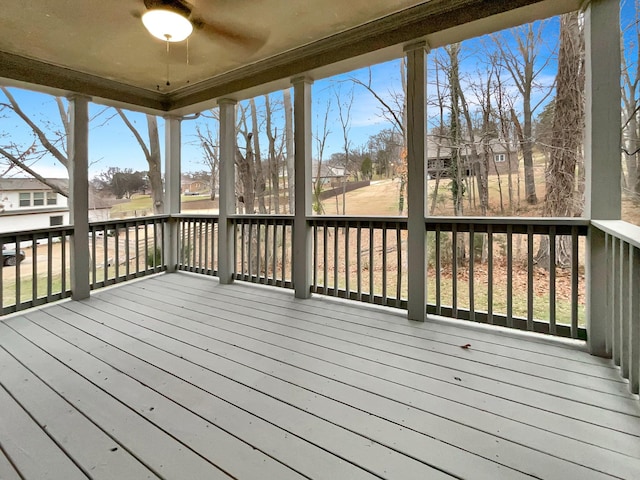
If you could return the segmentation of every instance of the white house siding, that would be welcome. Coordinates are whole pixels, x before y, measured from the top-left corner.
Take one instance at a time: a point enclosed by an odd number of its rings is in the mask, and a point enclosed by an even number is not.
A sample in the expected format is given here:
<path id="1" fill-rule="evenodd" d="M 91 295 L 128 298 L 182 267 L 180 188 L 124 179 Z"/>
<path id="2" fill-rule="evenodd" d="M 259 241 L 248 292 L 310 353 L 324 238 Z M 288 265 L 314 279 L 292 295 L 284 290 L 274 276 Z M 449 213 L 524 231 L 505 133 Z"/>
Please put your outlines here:
<path id="1" fill-rule="evenodd" d="M 62 216 L 62 225 L 69 225 L 69 209 L 63 208 L 57 210 L 37 211 L 27 211 L 27 209 L 23 212 L 19 212 L 13 211 L 0 214 L 0 233 L 31 230 L 43 228 L 47 228 L 51 226 L 51 217 L 55 217 Z"/>

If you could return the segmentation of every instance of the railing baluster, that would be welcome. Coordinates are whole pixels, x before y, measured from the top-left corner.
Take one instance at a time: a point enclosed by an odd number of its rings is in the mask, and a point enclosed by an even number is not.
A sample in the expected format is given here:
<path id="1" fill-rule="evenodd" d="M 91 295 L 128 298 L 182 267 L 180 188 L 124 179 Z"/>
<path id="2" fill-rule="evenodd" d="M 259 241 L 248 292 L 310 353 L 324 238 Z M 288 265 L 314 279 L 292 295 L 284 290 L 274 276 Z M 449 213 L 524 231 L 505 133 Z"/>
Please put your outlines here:
<path id="1" fill-rule="evenodd" d="M 119 235 L 120 233 L 118 224 L 115 224 L 115 235 L 114 239 L 115 243 L 115 255 L 114 253 L 115 259 L 114 261 L 115 265 L 115 281 L 118 282 L 119 280 L 119 265 L 120 261 L 119 246 Z"/>
<path id="2" fill-rule="evenodd" d="M 571 338 L 578 338 L 578 295 L 579 273 L 579 240 L 577 227 L 573 226 L 571 229 L 572 245 L 571 289 Z"/>
<path id="3" fill-rule="evenodd" d="M 64 297 L 66 295 L 66 290 L 67 271 L 66 267 L 67 249 L 68 242 L 67 241 L 67 234 L 65 229 L 61 233 L 61 271 L 63 272 L 62 276 L 61 285 L 61 291 Z"/>
<path id="4" fill-rule="evenodd" d="M 357 295 L 356 297 L 358 301 L 362 301 L 362 237 L 362 231 L 361 222 L 359 221 L 357 222 L 356 239 L 357 273 Z"/>
<path id="5" fill-rule="evenodd" d="M 237 222 L 240 226 L 240 233 L 241 251 L 240 274 L 241 278 L 245 278 L 245 268 L 246 264 L 245 259 L 245 246 L 246 242 L 245 225 L 244 219 Z M 236 223 L 234 219 L 234 224 Z"/>
<path id="6" fill-rule="evenodd" d="M 401 304 L 402 280 L 402 240 L 400 223 L 395 224 L 396 232 L 397 266 L 396 298 L 395 306 L 399 308 Z"/>
<path id="7" fill-rule="evenodd" d="M 324 251 L 323 260 L 323 294 L 327 295 L 328 293 L 328 233 L 328 225 L 325 223 L 322 228 L 323 228 L 323 253 Z"/>
<path id="8" fill-rule="evenodd" d="M 556 335 L 557 331 L 556 324 L 556 230 L 555 226 L 551 226 L 549 234 L 549 310 L 549 330 L 551 335 Z"/>
<path id="9" fill-rule="evenodd" d="M 442 315 L 442 306 L 441 297 L 442 293 L 441 278 L 442 273 L 441 258 L 441 226 L 436 224 L 435 233 L 435 280 L 436 300 L 435 298 L 436 306 L 436 315 Z"/>
<path id="10" fill-rule="evenodd" d="M 374 225 L 371 220 L 369 223 L 369 293 L 370 291 L 369 300 L 370 304 L 375 302 L 374 273 Z"/>
<path id="11" fill-rule="evenodd" d="M 629 378 L 630 332 L 629 303 L 627 299 L 631 294 L 629 282 L 629 273 L 630 245 L 626 242 L 622 242 L 620 256 L 620 292 L 621 296 L 620 307 L 621 322 L 620 335 L 621 374 L 623 378 Z"/>
<path id="12" fill-rule="evenodd" d="M 493 261 L 494 257 L 493 252 L 493 225 L 487 225 L 487 246 L 488 250 L 487 261 L 487 298 L 488 296 L 487 305 L 487 320 L 489 324 L 494 324 L 493 311 Z"/>
<path id="13" fill-rule="evenodd" d="M 457 297 L 457 278 L 458 256 L 458 247 L 457 226 L 455 223 L 452 227 L 452 314 L 454 318 L 458 318 Z"/>
<path id="14" fill-rule="evenodd" d="M 630 343 L 630 347 L 629 360 L 630 364 L 629 379 L 629 388 L 632 393 L 636 394 L 640 393 L 640 292 L 640 248 L 635 247 L 631 247 L 629 262 L 629 313 L 630 333 L 629 337 Z"/>
<path id="15" fill-rule="evenodd" d="M 534 274 L 533 260 L 534 256 L 533 233 L 533 226 L 528 224 L 527 229 L 527 330 L 533 331 L 534 327 L 533 319 L 534 299 Z"/>
<path id="16" fill-rule="evenodd" d="M 47 237 L 47 302 L 52 301 L 53 287 L 53 270 L 52 266 L 53 258 L 53 237 L 51 232 L 48 232 Z M 95 282 L 95 248 L 94 246 L 93 263 L 93 272 L 94 284 Z M 92 244 L 96 242 L 93 240 Z M 2 306 L 0 301 L 0 307 Z"/>
<path id="17" fill-rule="evenodd" d="M 506 297 L 507 307 L 507 327 L 513 327 L 513 300 L 512 296 L 513 292 L 512 288 L 513 276 L 513 229 L 512 225 L 507 225 L 507 292 Z"/>
<path id="18" fill-rule="evenodd" d="M 125 222 L 125 256 L 126 260 L 125 273 L 125 278 L 129 278 L 130 272 L 130 234 L 129 229 L 130 229 L 129 225 Z"/>
<path id="19" fill-rule="evenodd" d="M 270 250 L 271 243 L 270 242 L 271 232 L 271 228 L 275 221 L 268 221 L 265 223 L 264 240 L 264 272 L 265 282 L 267 285 L 271 285 L 271 281 L 272 275 L 270 272 L 270 266 L 269 262 Z"/>
<path id="20" fill-rule="evenodd" d="M 338 273 L 339 259 L 338 240 L 338 236 L 339 232 L 338 228 L 338 222 L 335 222 L 334 227 L 334 243 L 333 247 L 334 261 L 334 271 L 333 288 L 333 292 L 334 296 L 338 296 L 338 286 L 339 282 Z"/>
<path id="21" fill-rule="evenodd" d="M 260 279 L 261 277 L 261 231 L 262 223 L 259 219 L 256 223 L 256 283 L 261 283 Z"/>
<path id="22" fill-rule="evenodd" d="M 203 219 L 204 230 L 203 251 L 203 264 L 201 264 L 201 273 L 205 274 L 210 275 L 213 270 L 212 266 L 210 264 L 209 258 L 210 244 L 213 240 L 213 236 L 212 219 Z M 209 239 L 211 234 L 211 240 Z"/>
<path id="23" fill-rule="evenodd" d="M 317 222 L 313 221 L 312 224 L 312 231 L 313 253 L 313 287 L 312 291 L 317 293 L 318 283 L 318 257 L 319 259 L 318 250 L 318 227 Z"/>
<path id="24" fill-rule="evenodd" d="M 31 241 L 32 251 L 32 301 L 35 301 L 38 297 L 38 290 L 37 263 L 37 240 L 35 235 L 32 235 Z"/>
<path id="25" fill-rule="evenodd" d="M 468 276 L 469 298 L 469 321 L 476 321 L 475 309 L 474 292 L 474 272 L 475 250 L 475 237 L 474 226 L 472 223 L 469 227 L 469 263 Z"/>
<path id="26" fill-rule="evenodd" d="M 387 305 L 387 228 L 385 223 L 381 228 L 382 234 L 382 305 Z"/>
<path id="27" fill-rule="evenodd" d="M 14 268 L 15 272 L 15 286 L 16 284 L 15 293 L 15 300 L 16 310 L 21 310 L 21 283 L 20 266 L 21 262 L 17 261 Z M 16 235 L 15 249 L 17 254 L 21 248 L 21 244 L 20 237 Z"/>
<path id="28" fill-rule="evenodd" d="M 345 253 L 344 257 L 345 271 L 345 298 L 349 299 L 351 298 L 350 291 L 350 269 L 349 246 L 349 237 L 350 227 L 347 221 L 344 228 L 345 235 L 344 236 Z"/>
<path id="29" fill-rule="evenodd" d="M 286 256 L 287 250 L 287 224 L 283 220 L 282 225 L 282 236 L 283 240 L 282 245 L 282 259 L 281 263 L 282 277 L 282 287 L 285 287 L 286 283 L 286 272 L 287 254 Z M 292 272 L 294 266 L 292 264 Z M 291 239 L 293 236 L 291 234 Z"/>
<path id="30" fill-rule="evenodd" d="M 277 283 L 277 250 L 278 226 L 280 222 L 276 221 L 273 226 L 273 239 L 274 237 L 273 246 L 273 284 L 276 285 Z M 284 230 L 284 223 L 282 223 L 282 227 Z"/>
<path id="31" fill-rule="evenodd" d="M 612 237 L 611 248 L 612 260 L 611 269 L 611 282 L 612 286 L 610 306 L 611 304 L 612 332 L 612 356 L 615 364 L 620 366 L 620 329 L 619 306 L 620 297 L 621 295 L 619 281 L 619 276 L 617 272 L 617 267 L 619 264 L 619 251 L 618 249 L 621 241 L 614 237 Z"/>

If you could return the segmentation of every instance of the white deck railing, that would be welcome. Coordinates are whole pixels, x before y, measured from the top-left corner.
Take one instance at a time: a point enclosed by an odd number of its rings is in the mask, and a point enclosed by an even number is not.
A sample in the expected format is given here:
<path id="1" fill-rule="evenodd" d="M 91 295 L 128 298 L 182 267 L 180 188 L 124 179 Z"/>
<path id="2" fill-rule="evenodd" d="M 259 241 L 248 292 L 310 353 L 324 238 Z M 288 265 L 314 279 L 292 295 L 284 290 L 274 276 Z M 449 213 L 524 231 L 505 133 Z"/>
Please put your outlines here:
<path id="1" fill-rule="evenodd" d="M 433 217 L 425 220 L 425 239 L 427 247 L 427 313 L 580 339 L 586 339 L 585 244 L 590 222 L 578 219 L 550 219 Z M 311 247 L 309 292 L 406 309 L 408 284 L 407 220 L 403 218 L 356 217 L 307 217 Z M 175 215 L 111 221 L 90 224 L 89 284 L 94 289 L 172 268 L 210 275 L 219 275 L 219 217 L 208 215 Z M 2 315 L 69 296 L 72 226 L 0 235 L 0 245 L 17 244 L 28 250 L 32 261 L 4 267 L 0 285 L 0 305 Z M 611 352 L 637 391 L 638 377 L 638 295 L 639 229 L 623 222 L 593 222 L 594 227 L 605 232 L 608 259 L 608 290 L 602 294 L 610 305 L 611 323 L 609 343 Z M 294 221 L 292 216 L 229 216 L 227 228 L 231 231 L 232 279 L 292 288 L 295 267 L 293 251 Z M 544 269 L 536 263 L 544 243 L 562 245 L 563 265 Z M 162 239 L 171 224 L 177 228 L 177 255 L 167 257 Z M 556 249 L 549 249 L 548 265 L 557 264 Z"/>
<path id="2" fill-rule="evenodd" d="M 621 370 L 621 375 L 629 380 L 629 388 L 632 393 L 640 393 L 639 385 L 640 381 L 640 228 L 623 221 L 593 221 L 592 226 L 605 233 L 605 253 L 607 260 L 607 271 L 591 273 L 606 276 L 607 288 L 602 294 L 606 296 L 606 305 L 610 315 L 610 320 L 607 325 L 607 350 Z"/>

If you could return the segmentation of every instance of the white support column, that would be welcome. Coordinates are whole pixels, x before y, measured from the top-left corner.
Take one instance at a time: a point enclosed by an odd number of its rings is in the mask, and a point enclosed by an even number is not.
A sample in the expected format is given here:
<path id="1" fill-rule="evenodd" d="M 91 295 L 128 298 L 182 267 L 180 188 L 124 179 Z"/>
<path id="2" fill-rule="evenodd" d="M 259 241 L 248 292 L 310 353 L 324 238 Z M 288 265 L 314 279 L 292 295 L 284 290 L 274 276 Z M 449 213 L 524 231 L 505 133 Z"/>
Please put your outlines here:
<path id="1" fill-rule="evenodd" d="M 169 215 L 180 213 L 181 162 L 181 117 L 165 116 L 165 175 L 164 198 L 164 213 Z M 166 225 L 163 242 L 164 256 L 167 267 L 167 272 L 175 272 L 177 268 L 178 258 L 178 222 L 175 220 L 170 220 Z"/>
<path id="2" fill-rule="evenodd" d="M 408 209 L 408 316 L 410 320 L 424 321 L 426 317 L 426 274 L 427 266 L 425 221 L 426 189 L 426 170 L 425 166 L 426 152 L 426 55 L 429 51 L 425 41 L 405 46 L 407 62 L 407 124 L 406 128 L 408 176 L 407 191 Z"/>
<path id="3" fill-rule="evenodd" d="M 220 110 L 219 188 L 218 260 L 218 276 L 222 284 L 228 284 L 233 282 L 233 275 L 235 268 L 233 259 L 235 246 L 233 229 L 229 221 L 229 215 L 235 214 L 235 151 L 236 147 L 235 112 L 236 101 L 229 99 L 221 99 L 218 103 Z"/>
<path id="4" fill-rule="evenodd" d="M 586 73 L 585 136 L 585 217 L 598 220 L 621 219 L 621 164 L 620 141 L 621 136 L 620 47 L 620 0 L 591 0 L 585 8 Z M 591 227 L 588 238 L 587 257 L 587 306 L 586 310 L 589 350 L 593 355 L 610 356 L 611 352 L 607 350 L 606 334 L 610 319 L 606 293 L 607 270 L 604 234 Z"/>
<path id="5" fill-rule="evenodd" d="M 74 234 L 71 238 L 70 246 L 71 250 L 71 281 L 72 299 L 77 300 L 88 298 L 90 294 L 89 272 L 90 266 L 88 207 L 88 127 L 89 120 L 88 111 L 89 98 L 81 96 L 69 96 L 71 116 L 71 137 L 68 142 L 69 148 L 69 191 L 71 203 L 70 210 L 70 218 L 74 228 Z"/>
<path id="6" fill-rule="evenodd" d="M 294 119 L 295 163 L 295 205 L 293 251 L 293 262 L 294 268 L 292 272 L 296 298 L 309 298 L 311 294 L 311 229 L 307 222 L 307 217 L 312 215 L 311 181 L 312 141 L 311 118 L 311 90 L 312 80 L 306 77 L 299 77 L 292 80 L 294 88 Z"/>

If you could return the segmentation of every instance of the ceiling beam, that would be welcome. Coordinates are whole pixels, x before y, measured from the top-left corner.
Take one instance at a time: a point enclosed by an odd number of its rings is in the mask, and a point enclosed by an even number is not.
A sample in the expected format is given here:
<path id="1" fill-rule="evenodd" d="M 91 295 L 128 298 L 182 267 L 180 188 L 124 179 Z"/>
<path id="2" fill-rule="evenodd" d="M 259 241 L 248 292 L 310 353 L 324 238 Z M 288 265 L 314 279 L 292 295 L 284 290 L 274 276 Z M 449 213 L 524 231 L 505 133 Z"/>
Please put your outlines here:
<path id="1" fill-rule="evenodd" d="M 95 101 L 106 100 L 114 101 L 122 104 L 140 107 L 156 112 L 162 112 L 168 110 L 169 104 L 166 95 L 103 78 L 21 56 L 0 51 L 0 76 L 18 83 L 12 84 L 59 95 L 64 95 L 74 93 L 89 96 Z M 38 86 L 46 87 L 38 89 Z"/>

